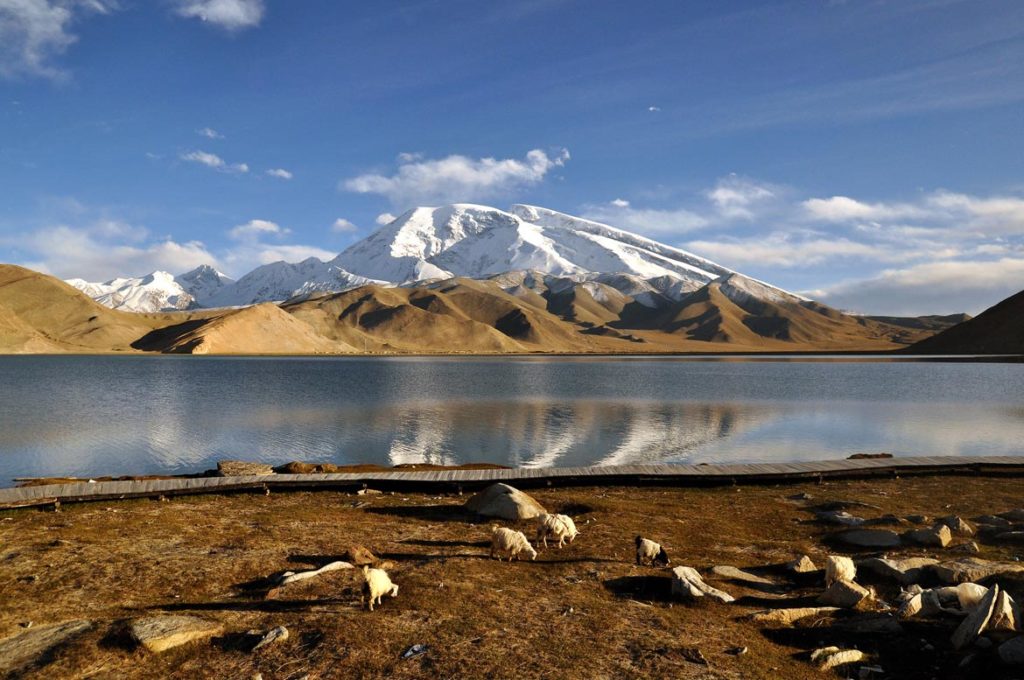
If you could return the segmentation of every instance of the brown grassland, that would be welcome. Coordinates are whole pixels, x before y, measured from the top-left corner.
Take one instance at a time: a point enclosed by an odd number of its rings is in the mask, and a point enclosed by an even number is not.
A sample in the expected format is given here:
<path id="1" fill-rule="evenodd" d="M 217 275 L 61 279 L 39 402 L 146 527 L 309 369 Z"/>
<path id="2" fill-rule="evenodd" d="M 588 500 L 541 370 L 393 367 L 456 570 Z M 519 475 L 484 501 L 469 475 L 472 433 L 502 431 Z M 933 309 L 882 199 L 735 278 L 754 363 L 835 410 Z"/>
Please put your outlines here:
<path id="1" fill-rule="evenodd" d="M 582 534 L 566 548 L 541 550 L 536 562 L 499 562 L 488 558 L 488 522 L 464 512 L 458 494 L 400 493 L 366 497 L 334 491 L 223 495 L 65 505 L 60 511 L 29 509 L 0 512 L 0 637 L 16 634 L 28 620 L 38 625 L 76 619 L 96 621 L 94 629 L 18 675 L 25 678 L 83 677 L 262 678 L 462 677 L 531 678 L 823 678 L 807 659 L 807 651 L 826 643 L 859 647 L 887 671 L 883 677 L 915 678 L 969 677 L 948 642 L 956 620 L 905 622 L 903 636 L 854 634 L 819 620 L 783 627 L 753 624 L 745 615 L 767 607 L 811 603 L 820 588 L 820 575 L 798 583 L 775 573 L 788 592 L 776 596 L 708 576 L 708 582 L 741 598 L 735 605 L 672 601 L 667 570 L 634 566 L 632 536 L 642 534 L 663 542 L 676 565 L 690 565 L 706 573 L 714 565 L 757 567 L 781 564 L 805 552 L 821 566 L 829 549 L 823 541 L 830 528 L 810 521 L 809 505 L 839 499 L 862 501 L 878 508 L 859 513 L 969 517 L 1021 507 L 1021 482 L 1016 477 L 922 477 L 715 488 L 634 487 L 547 488 L 530 493 L 549 509 L 573 515 Z M 267 595 L 267 577 L 282 570 L 303 570 L 337 559 L 352 544 L 364 544 L 387 562 L 401 593 L 371 613 L 360 607 L 360 579 L 354 571 L 334 571 Z M 227 634 L 156 655 L 134 648 L 124 633 L 125 620 L 158 612 L 192 613 L 224 623 Z M 252 653 L 248 629 L 264 632 L 280 624 L 290 629 L 290 638 Z M 1021 549 L 982 543 L 981 558 L 1014 559 Z M 968 669 L 980 677 L 1013 677 L 983 659 Z M 429 646 L 427 653 L 403 661 L 402 652 L 417 643 Z M 937 555 L 936 549 L 905 548 L 898 554 Z M 1020 602 L 1023 582 L 1004 583 Z M 813 496 L 808 502 L 789 498 L 803 491 Z M 728 654 L 732 647 L 748 647 L 745 655 Z M 878 585 L 883 600 L 893 593 Z"/>

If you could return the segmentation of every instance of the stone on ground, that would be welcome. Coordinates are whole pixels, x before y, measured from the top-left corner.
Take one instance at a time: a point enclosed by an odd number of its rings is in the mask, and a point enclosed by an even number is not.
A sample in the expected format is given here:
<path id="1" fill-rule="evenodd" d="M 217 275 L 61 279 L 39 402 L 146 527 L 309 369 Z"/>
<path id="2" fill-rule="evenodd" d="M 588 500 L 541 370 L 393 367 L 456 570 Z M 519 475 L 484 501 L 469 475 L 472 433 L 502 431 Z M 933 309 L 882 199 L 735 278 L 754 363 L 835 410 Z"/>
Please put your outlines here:
<path id="1" fill-rule="evenodd" d="M 1000 513 L 999 517 L 1014 522 L 1024 522 L 1024 509 L 1018 508 L 1002 513 Z"/>
<path id="2" fill-rule="evenodd" d="M 1001 644 L 998 649 L 998 654 L 1001 660 L 1007 665 L 1024 666 L 1024 634 Z"/>
<path id="3" fill-rule="evenodd" d="M 911 543 L 924 546 L 944 548 L 950 544 L 952 540 L 952 534 L 950 528 L 942 523 L 931 528 L 907 531 L 903 535 L 904 540 Z"/>
<path id="4" fill-rule="evenodd" d="M 815 664 L 822 670 L 828 670 L 852 663 L 863 661 L 867 657 L 860 650 L 852 649 L 845 650 L 834 646 L 815 650 L 811 655 L 811 662 Z"/>
<path id="5" fill-rule="evenodd" d="M 955 650 L 961 650 L 973 643 L 986 628 L 992 615 L 995 604 L 1000 592 L 999 586 L 995 585 L 978 605 L 964 620 L 954 632 L 951 638 Z"/>
<path id="6" fill-rule="evenodd" d="M 900 559 L 870 558 L 858 561 L 858 567 L 895 582 L 904 585 L 910 585 L 918 582 L 927 566 L 936 564 L 940 561 L 934 558 L 916 557 Z"/>
<path id="7" fill-rule="evenodd" d="M 816 616 L 828 615 L 840 610 L 836 607 L 803 607 L 801 608 L 777 609 L 754 613 L 751 617 L 752 620 L 759 623 L 779 623 L 788 625 L 805 618 Z"/>
<path id="8" fill-rule="evenodd" d="M 1021 619 L 1021 613 L 1019 607 L 1009 594 L 1005 591 L 1000 591 L 994 605 L 992 614 L 986 630 L 993 631 L 997 631 L 1001 633 L 1010 633 L 1020 631 Z"/>
<path id="9" fill-rule="evenodd" d="M 965 520 L 958 516 L 953 515 L 941 518 L 935 521 L 939 524 L 949 527 L 952 532 L 963 535 L 968 536 L 974 535 L 975 531 Z"/>
<path id="10" fill-rule="evenodd" d="M 344 554 L 345 561 L 349 562 L 356 567 L 361 567 L 365 565 L 373 565 L 378 562 L 378 558 L 368 549 L 364 546 L 356 544 L 347 548 Z"/>
<path id="11" fill-rule="evenodd" d="M 717 576 L 727 579 L 762 585 L 776 585 L 773 581 L 732 566 L 716 566 L 712 568 L 712 572 Z"/>
<path id="12" fill-rule="evenodd" d="M 271 475 L 275 474 L 273 467 L 268 464 L 242 461 L 224 460 L 217 463 L 218 476 L 224 477 L 241 476 L 254 476 Z"/>
<path id="13" fill-rule="evenodd" d="M 865 588 L 852 581 L 840 580 L 830 585 L 818 599 L 818 602 L 824 605 L 845 608 L 855 608 L 861 601 L 870 596 L 870 592 Z"/>
<path id="14" fill-rule="evenodd" d="M 1018 563 L 991 561 L 974 557 L 966 557 L 955 560 L 944 562 L 927 567 L 937 578 L 940 582 L 953 585 L 966 582 L 975 582 L 992 575 L 1019 572 L 1024 571 L 1024 564 Z"/>
<path id="15" fill-rule="evenodd" d="M 515 521 L 534 518 L 547 512 L 544 507 L 527 494 L 506 484 L 496 483 L 479 492 L 466 501 L 465 508 L 480 515 Z"/>
<path id="16" fill-rule="evenodd" d="M 815 513 L 817 519 L 822 522 L 832 524 L 836 524 L 846 526 L 858 526 L 864 523 L 864 519 L 853 515 L 843 510 L 829 510 L 827 511 L 819 511 Z"/>
<path id="17" fill-rule="evenodd" d="M 222 624 L 194 616 L 180 615 L 158 615 L 133 620 L 129 626 L 129 632 L 134 640 L 151 652 L 158 653 L 194 641 L 208 638 L 223 633 L 224 628 Z"/>
<path id="18" fill-rule="evenodd" d="M 894 531 L 882 529 L 855 529 L 836 534 L 835 538 L 844 544 L 857 547 L 883 548 L 898 547 L 901 542 L 900 536 Z"/>
<path id="19" fill-rule="evenodd" d="M 52 650 L 72 640 L 92 628 L 93 624 L 89 621 L 77 620 L 57 624 L 36 626 L 0 641 L 0 677 L 17 677 L 21 670 L 34 664 Z"/>
<path id="20" fill-rule="evenodd" d="M 267 632 L 254 647 L 252 651 L 255 651 L 274 642 L 287 640 L 289 637 L 289 630 L 284 626 L 278 626 Z"/>
<path id="21" fill-rule="evenodd" d="M 818 571 L 817 567 L 808 555 L 802 555 L 791 562 L 787 563 L 786 567 L 791 573 L 802 574 L 812 573 Z"/>
<path id="22" fill-rule="evenodd" d="M 671 591 L 673 595 L 688 598 L 708 597 L 723 603 L 729 603 L 735 601 L 734 597 L 705 583 L 698 572 L 690 567 L 680 566 L 672 569 L 672 586 Z"/>

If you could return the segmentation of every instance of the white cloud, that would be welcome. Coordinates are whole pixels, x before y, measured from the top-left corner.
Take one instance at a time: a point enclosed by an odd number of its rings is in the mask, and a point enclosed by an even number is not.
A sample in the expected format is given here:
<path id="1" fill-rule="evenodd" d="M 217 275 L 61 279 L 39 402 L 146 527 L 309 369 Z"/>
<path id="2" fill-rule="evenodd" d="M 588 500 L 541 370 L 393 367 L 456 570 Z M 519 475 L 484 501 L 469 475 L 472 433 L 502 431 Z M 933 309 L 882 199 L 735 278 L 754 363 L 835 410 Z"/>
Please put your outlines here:
<path id="1" fill-rule="evenodd" d="M 943 314 L 965 312 L 976 314 L 1021 290 L 1024 279 L 1024 257 L 1005 257 L 994 260 L 969 260 L 928 262 L 898 269 L 889 269 L 869 278 L 843 282 L 815 292 L 822 301 L 833 306 L 871 314 L 914 315 L 926 313 Z"/>
<path id="2" fill-rule="evenodd" d="M 565 165 L 571 156 L 564 148 L 552 157 L 537 148 L 528 152 L 524 160 L 487 158 L 475 159 L 459 155 L 452 155 L 442 159 L 401 161 L 398 170 L 394 175 L 366 174 L 342 181 L 338 188 L 358 193 L 370 193 L 386 196 L 393 204 L 407 207 L 413 204 L 463 202 L 503 196 L 522 187 L 539 183 L 551 169 Z"/>
<path id="3" fill-rule="evenodd" d="M 402 152 L 398 154 L 397 159 L 400 164 L 412 163 L 424 159 L 424 154 L 420 152 Z"/>
<path id="4" fill-rule="evenodd" d="M 291 180 L 293 177 L 293 173 L 284 169 L 279 168 L 275 169 L 270 169 L 265 172 L 269 176 L 286 180 Z"/>
<path id="5" fill-rule="evenodd" d="M 243 174 L 249 172 L 249 166 L 244 163 L 229 164 L 216 154 L 198 150 L 180 155 L 181 160 L 201 164 L 222 172 Z"/>
<path id="6" fill-rule="evenodd" d="M 87 14 L 106 14 L 117 8 L 115 0 L 0 0 L 0 77 L 11 78 L 22 76 L 34 76 L 58 79 L 65 76 L 65 72 L 51 62 L 54 58 L 64 53 L 78 38 L 70 30 L 75 21 Z"/>
<path id="7" fill-rule="evenodd" d="M 265 8 L 263 0 L 176 0 L 177 7 L 176 12 L 181 16 L 188 18 L 196 18 L 229 31 L 235 31 L 258 26 L 264 16 Z"/>
<path id="8" fill-rule="evenodd" d="M 866 203 L 844 196 L 834 196 L 826 199 L 814 198 L 804 201 L 802 205 L 807 214 L 811 219 L 828 222 L 841 222 L 898 220 L 928 217 L 928 211 L 920 207 L 907 204 Z"/>
<path id="9" fill-rule="evenodd" d="M 271 221 L 259 219 L 254 219 L 243 224 L 233 227 L 228 233 L 231 238 L 235 240 L 243 240 L 266 235 L 281 236 L 287 235 L 291 231 L 281 227 L 276 223 Z"/>
<path id="10" fill-rule="evenodd" d="M 678 234 L 703 228 L 708 225 L 707 219 L 696 213 L 683 208 L 670 210 L 650 209 L 640 209 L 631 207 L 628 201 L 617 199 L 607 204 L 589 205 L 582 206 L 581 211 L 583 217 L 627 230 L 650 235 Z"/>
<path id="11" fill-rule="evenodd" d="M 398 217 L 393 214 L 385 212 L 378 215 L 375 219 L 375 223 L 379 225 L 385 225 L 390 223 L 394 221 Z"/>
<path id="12" fill-rule="evenodd" d="M 337 233 L 350 233 L 358 231 L 358 227 L 349 220 L 342 218 L 337 218 L 333 224 L 331 230 Z"/>
<path id="13" fill-rule="evenodd" d="M 170 238 L 152 239 L 145 228 L 112 221 L 100 221 L 85 227 L 60 225 L 41 228 L 18 239 L 18 247 L 27 251 L 32 259 L 26 266 L 64 278 L 83 278 L 90 281 L 103 281 L 119 276 L 141 276 L 157 270 L 168 271 L 175 274 L 187 271 L 201 264 L 217 264 L 217 259 L 200 241 L 177 242 Z"/>
<path id="14" fill-rule="evenodd" d="M 735 174 L 731 174 L 727 177 L 720 179 L 714 188 L 707 193 L 707 197 L 716 207 L 719 213 L 728 218 L 749 220 L 754 218 L 755 214 L 753 208 L 757 205 L 775 197 L 777 192 L 772 188 L 766 185 L 759 184 Z"/>
<path id="15" fill-rule="evenodd" d="M 763 265 L 785 268 L 796 268 L 819 264 L 838 258 L 866 258 L 885 260 L 893 255 L 891 250 L 884 247 L 852 241 L 846 238 L 824 238 L 816 237 L 804 238 L 783 231 L 753 238 L 720 240 L 716 241 L 698 240 L 689 242 L 686 247 L 694 252 L 717 261 L 732 268 L 741 265 Z"/>
<path id="16" fill-rule="evenodd" d="M 208 127 L 197 130 L 197 134 L 198 134 L 209 139 L 224 139 L 224 135 L 213 129 Z"/>
<path id="17" fill-rule="evenodd" d="M 648 106 L 648 111 L 651 112 L 660 112 L 661 108 L 657 106 Z"/>

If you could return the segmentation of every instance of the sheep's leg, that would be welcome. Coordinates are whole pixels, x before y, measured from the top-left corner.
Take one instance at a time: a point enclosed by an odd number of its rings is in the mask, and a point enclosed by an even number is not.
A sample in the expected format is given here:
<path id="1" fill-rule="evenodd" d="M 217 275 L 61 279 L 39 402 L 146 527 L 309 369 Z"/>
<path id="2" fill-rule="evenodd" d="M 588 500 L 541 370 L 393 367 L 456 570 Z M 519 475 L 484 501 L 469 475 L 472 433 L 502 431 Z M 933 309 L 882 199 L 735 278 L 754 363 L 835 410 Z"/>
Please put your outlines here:
<path id="1" fill-rule="evenodd" d="M 391 593 L 391 597 L 397 597 L 399 589 L 399 586 L 396 584 L 392 586 Z"/>

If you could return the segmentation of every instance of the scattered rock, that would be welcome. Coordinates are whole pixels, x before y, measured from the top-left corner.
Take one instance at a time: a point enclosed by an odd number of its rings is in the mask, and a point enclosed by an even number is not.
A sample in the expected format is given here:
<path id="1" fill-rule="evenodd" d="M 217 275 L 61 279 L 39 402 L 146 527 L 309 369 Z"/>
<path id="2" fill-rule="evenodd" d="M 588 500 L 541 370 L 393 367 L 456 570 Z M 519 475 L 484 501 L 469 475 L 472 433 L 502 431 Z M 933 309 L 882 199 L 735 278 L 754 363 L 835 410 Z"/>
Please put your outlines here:
<path id="1" fill-rule="evenodd" d="M 228 460 L 224 460 L 217 463 L 217 476 L 223 477 L 244 476 L 258 476 L 271 475 L 275 474 L 274 468 L 268 464 L 242 461 Z"/>
<path id="2" fill-rule="evenodd" d="M 974 522 L 979 525 L 984 525 L 984 528 L 990 530 L 993 528 L 1007 530 L 1012 526 L 1010 521 L 1002 517 L 990 515 L 985 515 L 973 518 Z"/>
<path id="3" fill-rule="evenodd" d="M 730 655 L 737 656 L 744 655 L 750 650 L 745 646 L 739 646 L 737 647 L 732 647 L 725 650 L 725 653 Z"/>
<path id="4" fill-rule="evenodd" d="M 945 525 L 953 532 L 961 535 L 972 536 L 975 534 L 975 529 L 959 516 L 948 516 L 936 520 L 937 524 Z"/>
<path id="5" fill-rule="evenodd" d="M 357 491 L 357 495 L 365 496 L 372 495 L 376 496 L 377 495 L 383 495 L 383 491 L 375 489 L 369 488 L 364 488 Z"/>
<path id="6" fill-rule="evenodd" d="M 908 542 L 923 546 L 938 547 L 944 548 L 950 544 L 952 540 L 952 533 L 948 526 L 940 524 L 928 529 L 920 529 L 908 531 L 903 534 L 903 539 Z"/>
<path id="7" fill-rule="evenodd" d="M 373 565 L 378 562 L 378 558 L 368 549 L 364 546 L 356 544 L 347 548 L 344 554 L 345 560 L 356 567 L 361 567 L 365 565 Z"/>
<path id="8" fill-rule="evenodd" d="M 92 628 L 93 623 L 83 620 L 77 620 L 57 624 L 36 626 L 0 641 L 0 677 L 17 677 L 21 669 L 30 666 L 56 648 L 69 642 Z"/>
<path id="9" fill-rule="evenodd" d="M 954 632 L 951 638 L 955 650 L 961 650 L 973 643 L 978 636 L 984 631 L 991 618 L 995 604 L 1000 592 L 999 586 L 995 585 L 986 595 L 976 608 L 969 614 Z"/>
<path id="10" fill-rule="evenodd" d="M 900 546 L 901 541 L 900 536 L 894 531 L 882 529 L 855 529 L 835 534 L 835 538 L 844 544 L 857 547 L 888 548 Z"/>
<path id="11" fill-rule="evenodd" d="M 735 601 L 734 597 L 723 591 L 714 588 L 705 583 L 698 572 L 691 567 L 679 566 L 672 569 L 672 585 L 671 590 L 672 594 L 686 598 L 692 598 L 707 597 L 723 603 L 729 603 Z"/>
<path id="12" fill-rule="evenodd" d="M 976 554 L 980 552 L 980 547 L 974 540 L 948 548 L 951 551 L 972 554 Z"/>
<path id="13" fill-rule="evenodd" d="M 823 605 L 844 608 L 852 608 L 857 606 L 861 601 L 870 596 L 870 591 L 856 583 L 852 581 L 838 580 L 831 584 L 820 597 L 816 600 Z"/>
<path id="14" fill-rule="evenodd" d="M 754 613 L 751 617 L 752 620 L 759 623 L 777 623 L 789 625 L 799 620 L 810 617 L 828 615 L 838 611 L 837 607 L 825 606 L 827 607 L 812 607 L 781 609 L 777 609 Z"/>
<path id="15" fill-rule="evenodd" d="M 816 518 L 821 522 L 846 526 L 858 526 L 864 523 L 865 519 L 852 515 L 844 510 L 830 510 L 828 511 L 819 511 L 815 513 Z"/>
<path id="16" fill-rule="evenodd" d="M 132 620 L 129 626 L 131 637 L 150 652 L 158 653 L 197 640 L 204 639 L 223 633 L 224 628 L 222 624 L 197 617 L 184 615 L 159 615 Z"/>
<path id="17" fill-rule="evenodd" d="M 1020 630 L 1021 618 L 1021 613 L 1018 606 L 1006 591 L 1001 590 L 995 600 L 991 617 L 986 630 L 1004 633 L 1012 633 Z"/>
<path id="18" fill-rule="evenodd" d="M 791 495 L 787 497 L 788 500 L 801 501 L 805 501 L 813 499 L 813 497 L 810 493 L 802 492 L 800 493 Z"/>
<path id="19" fill-rule="evenodd" d="M 761 585 L 768 585 L 772 586 L 776 585 L 773 581 L 731 566 L 714 566 L 711 571 L 718 576 L 727 579 Z"/>
<path id="20" fill-rule="evenodd" d="M 797 574 L 803 574 L 812 573 L 818 571 L 817 567 L 808 555 L 801 555 L 800 557 L 786 564 L 787 571 Z"/>
<path id="21" fill-rule="evenodd" d="M 924 524 L 928 522 L 928 517 L 925 515 L 915 514 L 913 515 L 909 515 L 905 517 L 906 521 L 916 524 Z"/>
<path id="22" fill-rule="evenodd" d="M 998 649 L 998 654 L 1003 663 L 1010 665 L 1024 665 L 1024 634 L 1001 644 Z"/>
<path id="23" fill-rule="evenodd" d="M 353 569 L 354 567 L 351 563 L 343 561 L 336 561 L 327 564 L 315 570 L 311 570 L 300 572 L 295 572 L 287 571 L 281 574 L 278 580 L 278 585 L 282 586 L 299 581 L 315 577 L 319 575 L 327 572 L 345 569 Z"/>
<path id="24" fill-rule="evenodd" d="M 994 539 L 998 541 L 1010 543 L 1024 543 L 1024 531 L 1009 531 L 999 533 L 994 536 Z"/>
<path id="25" fill-rule="evenodd" d="M 999 517 L 1012 522 L 1024 522 L 1024 509 L 1018 508 L 999 514 Z"/>
<path id="26" fill-rule="evenodd" d="M 476 494 L 466 501 L 465 508 L 480 515 L 510 520 L 517 520 L 530 519 L 546 512 L 545 508 L 527 494 L 503 483 L 496 483 Z"/>
<path id="27" fill-rule="evenodd" d="M 708 662 L 698 647 L 687 647 L 679 650 L 682 657 L 688 661 L 694 663 L 707 666 Z"/>
<path id="28" fill-rule="evenodd" d="M 287 640 L 289 636 L 289 630 L 284 626 L 279 626 L 272 629 L 265 634 L 253 648 L 252 651 L 255 651 L 274 642 Z"/>
<path id="29" fill-rule="evenodd" d="M 939 560 L 932 558 L 916 557 L 900 559 L 868 558 L 857 562 L 858 568 L 871 572 L 879 576 L 896 582 L 902 585 L 910 585 L 918 582 L 923 574 L 924 567 L 938 563 Z"/>
<path id="30" fill-rule="evenodd" d="M 927 570 L 933 573 L 940 582 L 953 585 L 966 582 L 976 582 L 992 575 L 1019 572 L 1024 571 L 1024 564 L 992 561 L 974 557 L 967 557 L 928 566 Z"/>
<path id="31" fill-rule="evenodd" d="M 863 652 L 853 649 L 845 650 L 833 646 L 815 650 L 811 655 L 811 662 L 817 665 L 822 670 L 829 670 L 840 666 L 863 661 L 866 657 Z"/>
<path id="32" fill-rule="evenodd" d="M 408 648 L 402 653 L 401 658 L 404 660 L 413 658 L 424 654 L 429 650 L 429 646 L 422 644 L 414 644 Z"/>

